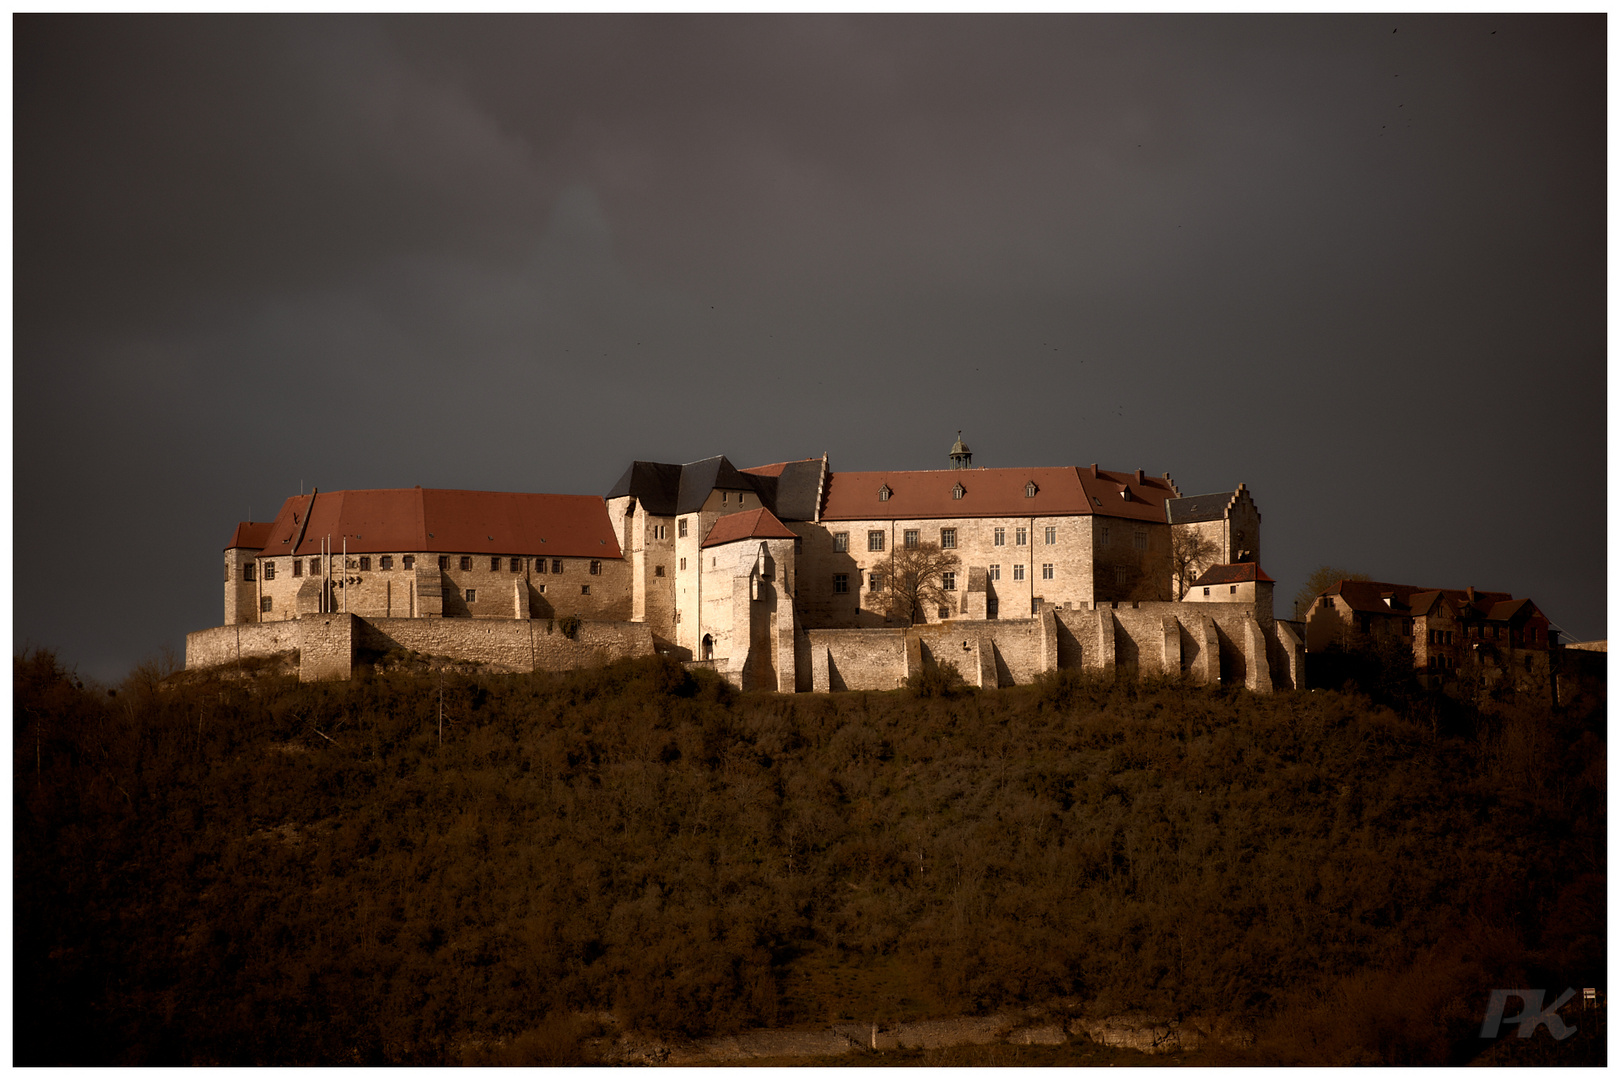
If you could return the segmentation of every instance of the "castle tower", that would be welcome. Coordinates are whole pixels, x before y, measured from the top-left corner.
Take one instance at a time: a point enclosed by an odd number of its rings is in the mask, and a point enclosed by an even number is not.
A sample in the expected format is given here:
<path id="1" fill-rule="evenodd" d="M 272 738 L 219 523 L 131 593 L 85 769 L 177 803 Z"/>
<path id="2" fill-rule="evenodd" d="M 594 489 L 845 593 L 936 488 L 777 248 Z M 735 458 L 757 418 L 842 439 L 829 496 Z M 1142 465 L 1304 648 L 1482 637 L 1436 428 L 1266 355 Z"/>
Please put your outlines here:
<path id="1" fill-rule="evenodd" d="M 971 467 L 971 452 L 961 439 L 961 431 L 959 430 L 957 439 L 950 452 L 953 469 L 967 469 Z"/>

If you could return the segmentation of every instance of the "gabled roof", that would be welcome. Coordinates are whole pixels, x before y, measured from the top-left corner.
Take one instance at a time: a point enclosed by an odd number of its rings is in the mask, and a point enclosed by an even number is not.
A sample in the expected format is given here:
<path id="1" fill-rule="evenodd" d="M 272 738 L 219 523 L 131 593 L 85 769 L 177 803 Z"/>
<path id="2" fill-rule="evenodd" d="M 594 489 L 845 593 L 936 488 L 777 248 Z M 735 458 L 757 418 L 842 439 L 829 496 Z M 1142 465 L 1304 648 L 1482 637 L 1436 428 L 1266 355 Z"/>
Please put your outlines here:
<path id="1" fill-rule="evenodd" d="M 334 550 L 364 553 L 412 552 L 620 558 L 621 552 L 603 500 L 593 496 L 516 493 L 413 488 L 324 492 L 286 500 L 260 553 L 264 556 L 319 554 L 323 538 L 329 537 Z"/>
<path id="2" fill-rule="evenodd" d="M 270 536 L 274 522 L 239 522 L 233 533 L 230 541 L 226 546 L 227 550 L 235 548 L 252 549 L 262 549 Z"/>
<path id="3" fill-rule="evenodd" d="M 1093 468 L 1060 467 L 930 470 L 882 472 L 837 472 L 830 474 L 823 520 L 864 520 L 1084 515 L 1089 514 L 1163 523 L 1165 500 L 1174 493 L 1165 478 L 1101 470 Z M 953 498 L 952 491 L 959 483 L 965 491 L 960 499 Z M 1025 497 L 1030 481 L 1037 487 L 1033 497 Z M 887 500 L 878 497 L 885 486 L 891 491 Z"/>
<path id="4" fill-rule="evenodd" d="M 623 496 L 634 496 L 650 514 L 661 516 L 675 515 L 679 495 L 682 466 L 655 462 L 633 461 L 625 473 L 604 498 L 611 499 Z"/>
<path id="5" fill-rule="evenodd" d="M 817 518 L 822 487 L 823 458 L 815 458 L 740 470 L 753 481 L 763 502 L 781 520 L 811 521 Z"/>
<path id="6" fill-rule="evenodd" d="M 1489 621 L 1508 622 L 1541 614 L 1529 597 L 1516 600 L 1498 601 L 1491 606 L 1486 617 Z"/>
<path id="7" fill-rule="evenodd" d="M 738 470 L 722 455 L 682 465 L 640 461 L 633 463 L 604 498 L 635 497 L 650 515 L 669 516 L 698 512 L 713 490 L 752 492 L 779 518 L 787 520 L 813 520 L 817 517 L 823 459 L 814 458 Z"/>
<path id="8" fill-rule="evenodd" d="M 1435 598 L 1442 597 L 1458 612 L 1470 601 L 1468 590 L 1446 589 L 1437 590 L 1383 582 L 1341 580 L 1320 594 L 1326 596 L 1339 595 L 1352 610 L 1388 614 L 1397 611 L 1402 614 L 1427 614 L 1434 604 Z M 1512 599 L 1510 594 L 1474 590 L 1474 605 L 1481 610 L 1488 610 L 1496 602 Z M 1422 612 L 1406 610 L 1413 607 L 1413 597 L 1427 598 L 1420 601 L 1427 605 Z M 1393 605 L 1384 602 L 1385 593 L 1397 603 Z"/>
<path id="9" fill-rule="evenodd" d="M 700 545 L 703 548 L 749 539 L 796 539 L 797 535 L 787 528 L 767 509 L 759 509 L 736 513 L 718 519 Z"/>
<path id="10" fill-rule="evenodd" d="M 1250 582 L 1274 582 L 1256 563 L 1242 563 L 1240 564 L 1220 564 L 1209 567 L 1198 579 L 1193 582 L 1193 587 Z"/>

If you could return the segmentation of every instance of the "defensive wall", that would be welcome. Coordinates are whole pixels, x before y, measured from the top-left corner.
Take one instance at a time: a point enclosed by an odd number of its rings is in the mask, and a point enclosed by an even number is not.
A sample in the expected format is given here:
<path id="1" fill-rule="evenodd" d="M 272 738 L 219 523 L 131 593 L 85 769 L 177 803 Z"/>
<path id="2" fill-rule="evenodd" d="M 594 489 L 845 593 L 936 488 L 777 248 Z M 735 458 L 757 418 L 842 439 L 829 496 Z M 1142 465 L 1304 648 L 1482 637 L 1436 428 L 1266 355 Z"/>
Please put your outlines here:
<path id="1" fill-rule="evenodd" d="M 186 668 L 198 668 L 297 651 L 301 681 L 349 677 L 356 662 L 374 661 L 396 651 L 484 664 L 497 671 L 563 670 L 602 665 L 625 657 L 654 655 L 652 632 L 644 623 L 580 620 L 570 637 L 558 620 L 366 618 L 349 613 L 308 615 L 293 621 L 216 627 L 187 635 Z"/>
<path id="2" fill-rule="evenodd" d="M 1253 604 L 1141 601 L 1058 608 L 1045 604 L 1032 619 L 956 620 L 901 629 L 814 629 L 803 632 L 804 656 L 799 657 L 799 688 L 817 691 L 893 689 L 931 663 L 951 662 L 971 686 L 992 687 L 1030 683 L 1047 671 L 1070 669 L 1135 676 L 1183 677 L 1204 685 L 1237 684 L 1260 693 L 1302 686 L 1304 643 L 1294 625 L 1258 616 Z"/>

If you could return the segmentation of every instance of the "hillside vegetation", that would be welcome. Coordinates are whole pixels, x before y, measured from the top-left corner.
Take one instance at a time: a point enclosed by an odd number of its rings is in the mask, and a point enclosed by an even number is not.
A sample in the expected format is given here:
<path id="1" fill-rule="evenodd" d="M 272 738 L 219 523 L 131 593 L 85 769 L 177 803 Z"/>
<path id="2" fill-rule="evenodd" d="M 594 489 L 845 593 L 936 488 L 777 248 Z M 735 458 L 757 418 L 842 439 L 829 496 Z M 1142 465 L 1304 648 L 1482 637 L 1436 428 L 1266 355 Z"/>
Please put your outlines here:
<path id="1" fill-rule="evenodd" d="M 82 685 L 46 651 L 15 660 L 15 1053 L 19 1065 L 579 1062 L 591 1015 L 605 1011 L 643 1032 L 696 1036 L 756 1027 L 945 1016 L 1072 997 L 1095 1015 L 1127 1010 L 1237 1018 L 1257 1033 L 1252 1062 L 1439 1063 L 1471 1060 L 1490 987 L 1599 985 L 1604 959 L 1605 808 L 1603 718 L 1597 707 L 1402 705 L 1402 714 L 1346 692 L 1279 694 L 1089 681 L 1064 672 L 1033 688 L 785 696 L 747 695 L 658 659 L 563 675 L 442 675 L 426 674 L 362 675 L 348 684 L 137 671 L 114 692 Z"/>

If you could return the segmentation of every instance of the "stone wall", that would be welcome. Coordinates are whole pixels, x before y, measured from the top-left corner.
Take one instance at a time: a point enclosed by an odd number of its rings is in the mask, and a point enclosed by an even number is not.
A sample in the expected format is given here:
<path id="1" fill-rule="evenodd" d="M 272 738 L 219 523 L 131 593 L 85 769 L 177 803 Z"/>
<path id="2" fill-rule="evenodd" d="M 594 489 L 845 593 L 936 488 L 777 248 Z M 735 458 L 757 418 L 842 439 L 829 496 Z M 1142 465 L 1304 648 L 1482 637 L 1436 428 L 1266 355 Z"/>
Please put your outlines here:
<path id="1" fill-rule="evenodd" d="M 850 690 L 891 690 L 902 684 L 907 672 L 906 649 L 906 631 L 898 629 L 813 629 L 805 632 L 809 645 L 812 690 L 819 692 Z"/>
<path id="2" fill-rule="evenodd" d="M 349 678 L 352 672 L 356 641 L 356 629 L 360 621 L 353 615 L 342 613 L 315 614 L 297 622 L 301 632 L 299 677 L 302 682 Z"/>
<path id="3" fill-rule="evenodd" d="M 216 666 L 244 659 L 266 657 L 280 653 L 295 652 L 300 648 L 301 633 L 297 622 L 225 625 L 189 633 L 186 638 L 185 663 L 187 669 Z"/>

